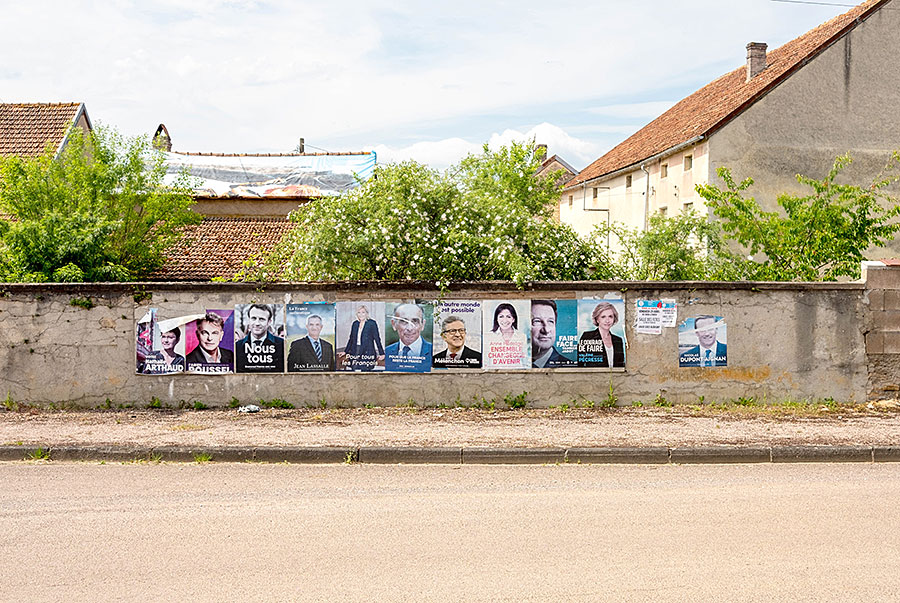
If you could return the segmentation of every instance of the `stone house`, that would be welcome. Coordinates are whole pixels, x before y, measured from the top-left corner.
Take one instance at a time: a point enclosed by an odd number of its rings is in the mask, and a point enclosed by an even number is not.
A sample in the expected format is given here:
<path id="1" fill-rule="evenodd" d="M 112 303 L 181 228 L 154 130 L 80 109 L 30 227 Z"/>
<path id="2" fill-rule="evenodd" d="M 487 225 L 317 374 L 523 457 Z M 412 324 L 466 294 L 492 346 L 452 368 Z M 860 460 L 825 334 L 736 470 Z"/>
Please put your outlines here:
<path id="1" fill-rule="evenodd" d="M 565 187 L 560 198 L 560 219 L 585 236 L 597 225 L 613 220 L 641 230 L 654 212 L 673 215 L 684 210 L 706 211 L 702 198 L 694 192 L 697 183 L 723 184 L 716 174 L 718 167 L 728 167 L 738 181 L 751 176 L 756 182 L 749 192 L 768 210 L 776 209 L 776 196 L 783 192 L 809 192 L 795 180 L 798 173 L 817 179 L 825 177 L 839 154 L 851 152 L 854 162 L 841 178 L 866 185 L 883 169 L 893 150 L 900 148 L 900 114 L 896 109 L 900 94 L 900 71 L 896 68 L 900 47 L 900 0 L 869 0 L 774 50 L 761 43 L 747 44 L 747 63 L 693 93 L 580 172 Z"/>
<path id="2" fill-rule="evenodd" d="M 92 125 L 84 103 L 0 103 L 0 156 L 15 155 L 25 157 L 33 157 L 41 155 L 49 145 L 57 154 L 64 148 L 70 127 L 73 123 L 87 133 L 91 131 Z"/>

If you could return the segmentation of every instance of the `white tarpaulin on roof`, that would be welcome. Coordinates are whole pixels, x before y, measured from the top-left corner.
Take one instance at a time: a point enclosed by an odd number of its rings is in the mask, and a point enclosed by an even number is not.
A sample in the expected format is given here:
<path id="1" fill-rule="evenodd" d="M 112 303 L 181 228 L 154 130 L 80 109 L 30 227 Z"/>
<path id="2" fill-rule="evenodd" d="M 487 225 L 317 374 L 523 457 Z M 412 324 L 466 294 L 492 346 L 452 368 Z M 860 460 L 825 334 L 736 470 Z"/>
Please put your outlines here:
<path id="1" fill-rule="evenodd" d="M 183 168 L 200 181 L 195 185 L 195 195 L 203 197 L 258 197 L 263 198 L 294 197 L 312 197 L 337 195 L 358 186 L 358 180 L 364 181 L 371 177 L 376 163 L 375 151 L 368 153 L 304 155 L 249 156 L 245 155 L 220 156 L 212 155 L 195 155 L 172 152 L 166 153 L 167 179 L 173 180 Z"/>

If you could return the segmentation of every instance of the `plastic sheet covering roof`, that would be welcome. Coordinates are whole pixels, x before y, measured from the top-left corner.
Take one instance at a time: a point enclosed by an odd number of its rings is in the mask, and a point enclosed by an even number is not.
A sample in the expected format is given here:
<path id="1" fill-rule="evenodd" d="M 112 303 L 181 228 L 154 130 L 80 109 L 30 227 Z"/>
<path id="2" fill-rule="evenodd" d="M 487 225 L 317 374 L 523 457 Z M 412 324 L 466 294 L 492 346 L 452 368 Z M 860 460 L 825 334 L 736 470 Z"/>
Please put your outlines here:
<path id="1" fill-rule="evenodd" d="M 172 180 L 184 168 L 199 181 L 194 188 L 196 197 L 219 198 L 237 197 L 274 198 L 317 197 L 338 195 L 358 186 L 357 178 L 363 182 L 372 176 L 376 162 L 375 151 L 360 153 L 279 154 L 226 154 L 166 152 L 167 179 Z"/>

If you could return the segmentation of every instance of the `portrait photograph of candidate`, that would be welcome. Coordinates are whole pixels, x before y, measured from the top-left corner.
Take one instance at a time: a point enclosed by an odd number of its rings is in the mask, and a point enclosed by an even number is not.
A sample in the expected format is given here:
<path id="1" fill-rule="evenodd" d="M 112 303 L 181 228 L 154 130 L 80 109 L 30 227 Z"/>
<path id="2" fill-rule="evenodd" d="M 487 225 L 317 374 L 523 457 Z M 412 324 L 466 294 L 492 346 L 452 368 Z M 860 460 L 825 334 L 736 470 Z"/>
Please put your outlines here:
<path id="1" fill-rule="evenodd" d="M 574 365 L 572 361 L 561 353 L 556 347 L 557 335 L 557 327 L 559 323 L 559 314 L 557 302 L 553 300 L 536 299 L 531 301 L 531 332 L 532 354 L 532 368 L 556 368 Z"/>
<path id="2" fill-rule="evenodd" d="M 284 371 L 284 339 L 275 333 L 283 332 L 284 316 L 283 307 L 279 304 L 239 304 L 235 306 L 235 345 L 236 373 L 279 373 Z"/>
<path id="3" fill-rule="evenodd" d="M 372 371 L 385 370 L 385 351 L 383 337 L 383 332 L 385 306 L 384 302 L 364 301 L 352 301 L 336 303 L 337 325 L 337 340 L 345 344 L 337 349 L 337 370 L 354 371 Z"/>
<path id="4" fill-rule="evenodd" d="M 432 361 L 431 327 L 432 323 L 433 305 L 425 303 L 404 302 L 386 304 L 385 311 L 390 327 L 386 336 L 385 361 L 385 370 L 400 372 L 430 372 Z"/>
<path id="5" fill-rule="evenodd" d="M 694 318 L 688 318 L 679 327 L 679 367 L 727 367 L 727 326 L 722 316 L 701 315 Z"/>
<path id="6" fill-rule="evenodd" d="M 186 359 L 179 351 L 181 340 L 181 329 L 176 326 L 159 334 L 159 348 L 146 357 L 141 372 L 148 374 L 174 374 L 186 371 Z"/>
<path id="7" fill-rule="evenodd" d="M 449 314 L 440 319 L 439 330 L 444 349 L 433 355 L 433 368 L 482 368 L 482 356 L 479 345 L 477 350 L 467 344 L 467 339 L 469 330 L 463 315 Z M 480 311 L 477 316 L 480 327 Z"/>
<path id="8" fill-rule="evenodd" d="M 624 301 L 620 299 L 598 301 L 594 300 L 579 300 L 579 328 L 587 327 L 582 329 L 578 344 L 578 366 L 593 367 L 624 368 L 626 360 L 626 348 L 624 336 L 624 326 L 620 321 L 620 310 L 624 316 Z M 585 325 L 586 319 L 590 322 Z"/>
<path id="9" fill-rule="evenodd" d="M 287 364 L 288 372 L 318 372 L 335 370 L 334 337 L 335 313 L 334 304 L 289 304 L 287 308 L 287 329 L 289 344 Z"/>
<path id="10" fill-rule="evenodd" d="M 232 372 L 234 360 L 233 347 L 233 310 L 207 310 L 203 318 L 199 318 L 190 325 L 188 329 L 187 353 L 186 358 L 188 372 L 213 373 L 223 373 Z"/>
<path id="11" fill-rule="evenodd" d="M 491 324 L 491 328 L 483 334 L 483 367 L 488 369 L 503 368 L 514 369 L 531 368 L 529 340 L 531 333 L 529 326 L 530 320 L 530 300 L 512 300 L 510 301 L 485 301 L 483 305 L 483 316 L 484 324 Z M 520 316 L 524 322 L 525 329 L 520 328 Z"/>

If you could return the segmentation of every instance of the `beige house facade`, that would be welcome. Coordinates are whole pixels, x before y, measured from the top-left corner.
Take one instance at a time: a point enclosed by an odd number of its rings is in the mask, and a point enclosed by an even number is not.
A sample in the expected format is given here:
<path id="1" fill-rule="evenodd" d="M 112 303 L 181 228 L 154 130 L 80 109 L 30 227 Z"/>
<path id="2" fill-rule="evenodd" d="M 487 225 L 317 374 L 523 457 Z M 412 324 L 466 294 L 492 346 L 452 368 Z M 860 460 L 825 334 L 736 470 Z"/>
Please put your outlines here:
<path id="1" fill-rule="evenodd" d="M 683 100 L 589 166 L 565 186 L 560 201 L 560 219 L 585 236 L 598 224 L 617 222 L 642 230 L 653 213 L 673 215 L 685 210 L 708 211 L 695 189 L 697 184 L 723 184 L 716 174 L 719 167 L 729 167 L 737 181 L 751 176 L 755 183 L 749 192 L 768 210 L 775 210 L 778 193 L 810 191 L 795 180 L 798 173 L 820 180 L 827 175 L 837 156 L 850 152 L 854 163 L 840 176 L 843 181 L 867 185 L 881 172 L 894 150 L 900 149 L 900 69 L 896 68 L 900 50 L 900 0 L 870 0 L 770 52 L 762 43 L 749 43 L 747 65 L 723 76 Z"/>

